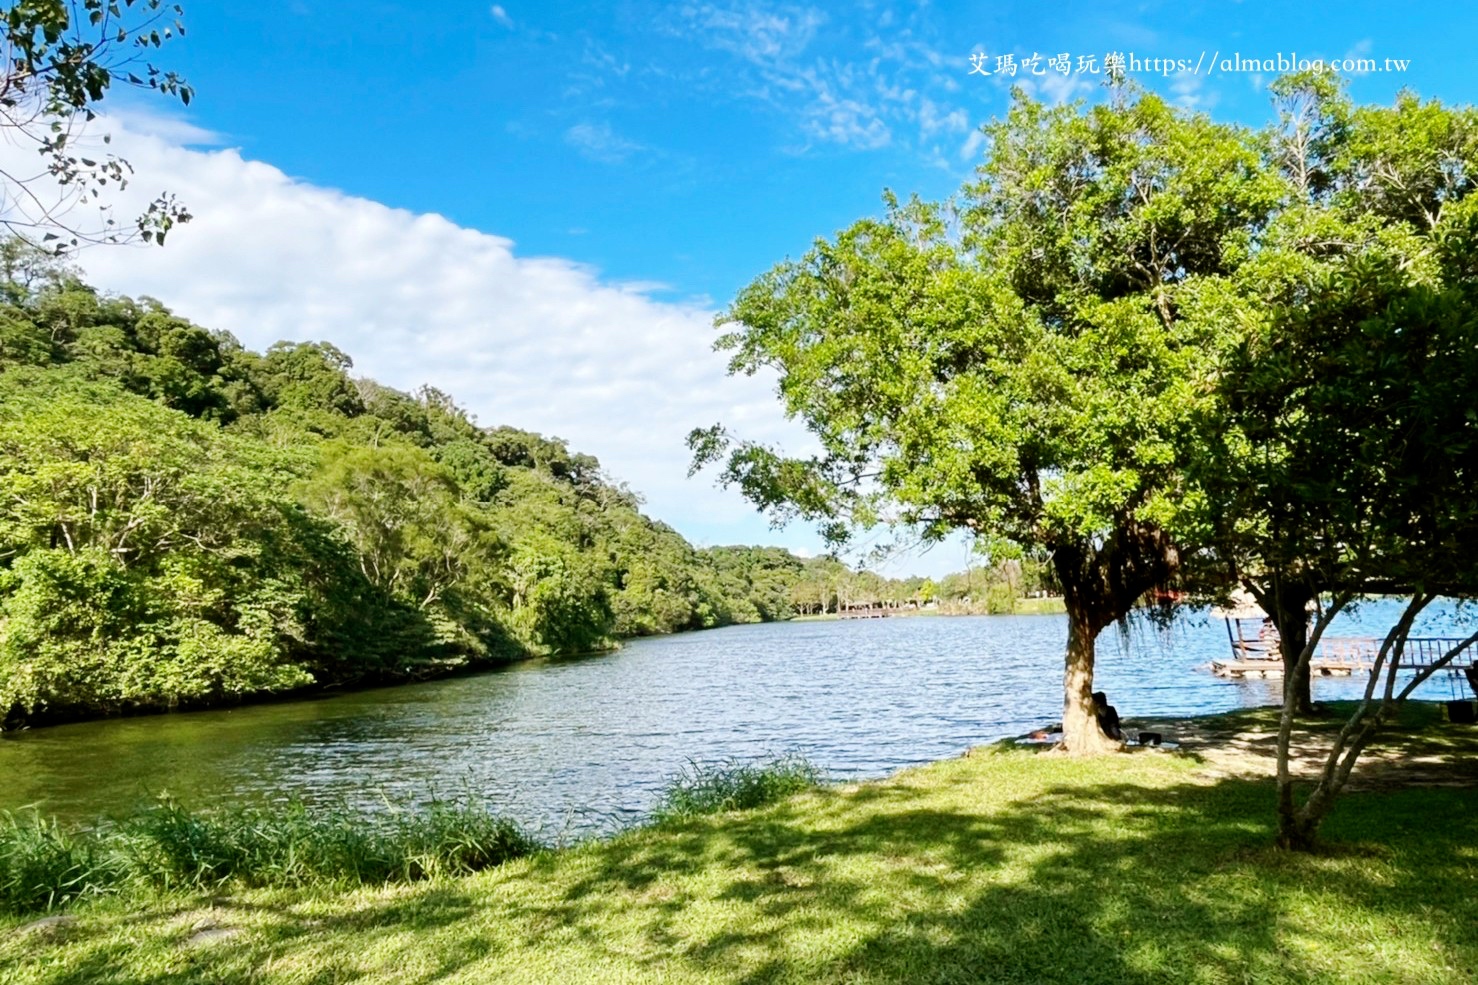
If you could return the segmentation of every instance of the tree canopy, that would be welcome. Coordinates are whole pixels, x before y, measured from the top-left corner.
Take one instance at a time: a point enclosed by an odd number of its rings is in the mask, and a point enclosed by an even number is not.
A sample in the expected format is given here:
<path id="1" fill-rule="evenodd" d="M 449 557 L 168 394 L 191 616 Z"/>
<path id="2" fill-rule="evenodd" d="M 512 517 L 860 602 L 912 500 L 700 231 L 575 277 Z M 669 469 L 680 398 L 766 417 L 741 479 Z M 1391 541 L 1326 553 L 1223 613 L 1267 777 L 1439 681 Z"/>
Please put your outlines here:
<path id="1" fill-rule="evenodd" d="M 1046 107 L 1018 93 L 1006 118 L 988 127 L 986 160 L 954 201 L 936 204 L 887 198 L 883 217 L 864 220 L 754 280 L 721 317 L 733 372 L 775 369 L 787 411 L 806 423 L 823 450 L 804 460 L 731 438 L 720 426 L 692 434 L 696 465 L 724 461 L 723 478 L 781 519 L 799 515 L 832 523 L 894 521 L 919 525 L 930 538 L 961 529 L 1047 552 L 1069 608 L 1064 724 L 1068 746 L 1090 752 L 1107 743 L 1092 718 L 1093 643 L 1100 631 L 1174 574 L 1179 552 L 1167 529 L 1181 505 L 1187 433 L 1214 369 L 1216 321 L 1196 317 L 1199 281 L 1235 271 L 1276 203 L 1277 185 L 1265 174 L 1252 134 L 1176 109 L 1153 94 L 1122 90 L 1110 105 Z"/>
<path id="2" fill-rule="evenodd" d="M 329 343 L 280 343 L 259 354 L 227 335 L 192 324 L 152 300 L 102 296 L 46 251 L 14 240 L 0 245 L 0 639 L 0 719 L 15 722 L 220 703 L 295 688 L 410 679 L 530 655 L 606 648 L 622 637 L 788 617 L 796 610 L 791 591 L 806 563 L 774 548 L 695 548 L 673 530 L 641 514 L 638 497 L 606 476 L 597 458 L 572 451 L 563 441 L 507 427 L 480 427 L 447 394 L 428 387 L 410 395 L 353 375 L 350 357 Z"/>
<path id="3" fill-rule="evenodd" d="M 1283 841 L 1305 846 L 1374 728 L 1396 698 L 1395 676 L 1412 620 L 1399 620 L 1376 662 L 1366 700 L 1336 740 L 1324 774 L 1303 808 L 1296 808 L 1285 756 L 1293 712 L 1311 712 L 1308 665 L 1319 636 L 1342 607 L 1365 595 L 1406 594 L 1411 618 L 1438 595 L 1473 597 L 1478 529 L 1471 491 L 1478 446 L 1478 354 L 1473 316 L 1473 177 L 1478 171 L 1472 108 L 1450 108 L 1405 94 L 1391 107 L 1354 107 L 1333 78 L 1306 74 L 1284 78 L 1274 86 L 1281 124 L 1267 136 L 1271 163 L 1285 188 L 1283 204 L 1263 234 L 1257 255 L 1222 286 L 1217 310 L 1242 330 L 1230 338 L 1204 433 L 1204 455 L 1191 470 L 1211 546 L 1203 558 L 1251 590 L 1279 626 L 1285 665 L 1285 711 L 1280 779 Z M 1317 598 L 1322 600 L 1311 638 L 1305 607 Z M 1384 669 L 1384 700 L 1372 704 Z M 1410 685 L 1432 672 L 1416 671 Z"/>

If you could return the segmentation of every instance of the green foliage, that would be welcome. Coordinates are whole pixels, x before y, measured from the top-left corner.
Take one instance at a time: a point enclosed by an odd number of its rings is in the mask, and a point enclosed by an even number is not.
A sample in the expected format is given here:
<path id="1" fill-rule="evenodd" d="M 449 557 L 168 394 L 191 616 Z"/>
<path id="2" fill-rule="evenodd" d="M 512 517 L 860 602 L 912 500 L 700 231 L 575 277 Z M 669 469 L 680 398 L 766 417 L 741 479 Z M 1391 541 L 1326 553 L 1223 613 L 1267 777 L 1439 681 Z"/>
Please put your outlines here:
<path id="1" fill-rule="evenodd" d="M 205 706 L 303 687 L 414 679 L 531 654 L 581 652 L 610 646 L 616 638 L 789 616 L 790 577 L 800 564 L 783 551 L 738 549 L 698 552 L 671 529 L 642 516 L 637 496 L 605 479 L 595 458 L 570 451 L 564 442 L 511 428 L 481 428 L 447 395 L 428 387 L 409 395 L 350 375 L 350 357 L 327 343 L 280 343 L 258 356 L 227 335 L 193 325 L 152 301 L 101 296 L 44 251 L 13 242 L 0 245 L 0 651 L 0 719 L 9 724 L 136 710 Z"/>
<path id="2" fill-rule="evenodd" d="M 611 616 L 605 586 L 589 562 L 563 544 L 545 536 L 527 540 L 516 549 L 510 561 L 512 589 L 512 627 L 537 653 L 584 652 L 607 645 Z"/>
<path id="3" fill-rule="evenodd" d="M 9 172 L 3 176 L 5 200 L 10 203 L 0 223 L 14 235 L 41 234 L 42 242 L 57 252 L 88 243 L 117 243 L 136 238 L 161 244 L 172 227 L 192 217 L 170 194 L 158 196 L 134 222 L 135 230 L 124 232 L 109 215 L 106 194 L 125 189 L 134 171 L 125 159 L 79 148 L 78 141 L 105 96 L 120 86 L 152 91 L 188 105 L 194 92 L 181 76 L 147 61 L 147 56 L 184 31 L 181 6 L 163 0 L 20 0 L 0 10 L 0 35 L 7 55 L 0 71 L 0 129 L 11 143 L 30 147 L 45 158 L 42 178 L 25 178 Z M 79 204 L 100 208 L 94 225 L 81 224 L 71 212 Z M 29 186 L 36 181 L 48 182 L 34 189 Z"/>
<path id="4" fill-rule="evenodd" d="M 109 893 L 128 877 L 117 858 L 102 845 L 97 838 L 86 833 L 67 830 L 53 819 L 46 819 L 33 811 L 0 813 L 0 912 L 25 913 L 58 909 L 77 901 Z"/>
<path id="5" fill-rule="evenodd" d="M 1277 214 L 1255 261 L 1208 299 L 1208 317 L 1233 318 L 1246 328 L 1229 346 L 1204 427 L 1204 454 L 1193 476 L 1204 495 L 1201 518 L 1216 534 L 1217 557 L 1243 579 L 1272 580 L 1322 589 L 1397 590 L 1421 586 L 1460 595 L 1471 590 L 1473 525 L 1470 493 L 1478 419 L 1472 384 L 1478 369 L 1472 345 L 1474 206 L 1469 194 L 1478 178 L 1478 115 L 1470 108 L 1453 109 L 1404 94 L 1393 107 L 1352 107 L 1340 87 L 1326 79 L 1292 77 L 1276 87 L 1285 124 L 1272 143 L 1289 207 Z"/>
<path id="6" fill-rule="evenodd" d="M 264 394 L 271 404 L 292 410 L 314 412 L 353 417 L 363 412 L 364 408 L 358 391 L 347 373 L 353 362 L 344 352 L 327 343 L 293 343 L 279 342 L 271 347 L 260 361 L 259 376 Z"/>
<path id="7" fill-rule="evenodd" d="M 0 410 L 0 555 L 9 561 L 0 571 L 0 710 L 26 715 L 71 706 L 104 710 L 158 707 L 302 686 L 313 678 L 289 660 L 288 646 L 297 635 L 304 593 L 272 548 L 290 542 L 294 506 L 273 497 L 273 463 L 232 461 L 235 442 L 219 432 L 141 397 L 95 389 L 84 394 L 11 397 Z"/>
<path id="8" fill-rule="evenodd" d="M 541 850 L 541 845 L 511 822 L 474 801 L 439 801 L 420 811 L 396 810 L 371 815 L 347 809 L 310 808 L 301 803 L 209 813 L 190 810 L 165 799 L 116 822 L 106 822 L 89 829 L 68 830 L 29 811 L 0 814 L 0 911 L 23 913 L 56 909 L 82 899 L 128 892 L 139 885 L 171 890 L 202 890 L 229 883 L 247 886 L 353 885 L 408 881 L 468 874 Z"/>
<path id="9" fill-rule="evenodd" d="M 396 811 L 372 815 L 346 809 L 312 809 L 300 803 L 266 809 L 248 809 L 217 813 L 194 812 L 168 800 L 124 820 L 111 837 L 133 877 L 166 888 L 202 888 L 232 880 L 247 885 L 353 884 L 411 881 L 438 876 L 467 874 L 537 851 L 541 846 L 512 823 L 471 802 L 438 802 L 421 812 Z"/>
<path id="10" fill-rule="evenodd" d="M 788 755 L 757 763 L 741 763 L 732 761 L 716 764 L 691 763 L 671 778 L 651 816 L 656 823 L 664 824 L 702 815 L 759 808 L 815 788 L 823 782 L 823 772 L 800 755 Z"/>
<path id="11" fill-rule="evenodd" d="M 884 217 L 860 222 L 746 286 L 720 321 L 734 329 L 720 340 L 736 373 L 775 369 L 787 408 L 814 429 L 825 451 L 813 460 L 790 460 L 750 443 L 729 451 L 722 429 L 692 436 L 698 464 L 728 458 L 724 477 L 777 516 L 843 517 L 868 525 L 887 505 L 934 537 L 964 526 L 1034 545 L 1088 545 L 1130 526 L 1158 523 L 1176 483 L 1177 439 L 1208 366 L 1200 325 L 1180 320 L 1176 298 L 1184 281 L 1227 270 L 1276 194 L 1245 134 L 1177 111 L 1147 93 L 1128 106 L 1050 108 L 1018 96 L 1007 119 L 988 128 L 990 155 L 956 207 L 889 200 Z"/>

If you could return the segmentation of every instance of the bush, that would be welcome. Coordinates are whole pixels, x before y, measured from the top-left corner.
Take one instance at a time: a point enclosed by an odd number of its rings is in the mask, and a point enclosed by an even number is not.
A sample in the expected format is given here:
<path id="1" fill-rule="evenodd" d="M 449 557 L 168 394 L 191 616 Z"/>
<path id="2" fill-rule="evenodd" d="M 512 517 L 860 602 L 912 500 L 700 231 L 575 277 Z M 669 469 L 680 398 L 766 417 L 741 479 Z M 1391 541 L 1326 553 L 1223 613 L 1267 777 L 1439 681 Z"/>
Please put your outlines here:
<path id="1" fill-rule="evenodd" d="M 823 781 L 823 772 L 800 755 L 786 755 L 772 760 L 748 764 L 732 761 L 716 764 L 700 764 L 690 761 L 687 767 L 669 779 L 663 794 L 652 813 L 653 820 L 659 824 L 700 815 L 757 808 L 816 787 Z"/>

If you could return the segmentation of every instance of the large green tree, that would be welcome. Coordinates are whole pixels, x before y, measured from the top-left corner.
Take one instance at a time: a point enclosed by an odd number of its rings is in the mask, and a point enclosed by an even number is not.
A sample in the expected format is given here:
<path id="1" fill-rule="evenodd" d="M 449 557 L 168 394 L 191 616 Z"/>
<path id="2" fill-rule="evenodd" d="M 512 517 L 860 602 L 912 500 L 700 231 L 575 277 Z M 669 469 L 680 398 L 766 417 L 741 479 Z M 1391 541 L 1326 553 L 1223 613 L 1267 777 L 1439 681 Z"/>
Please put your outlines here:
<path id="1" fill-rule="evenodd" d="M 1333 76 L 1304 73 L 1273 84 L 1279 123 L 1267 132 L 1264 148 L 1284 190 L 1279 207 L 1248 262 L 1201 294 L 1204 316 L 1239 326 L 1230 334 L 1189 476 L 1198 492 L 1195 518 L 1212 587 L 1236 581 L 1249 588 L 1280 629 L 1285 673 L 1278 761 L 1280 842 L 1307 849 L 1365 746 L 1395 705 L 1436 669 L 1427 665 L 1397 683 L 1407 639 L 1418 614 L 1438 596 L 1471 596 L 1474 591 L 1475 521 L 1471 490 L 1478 453 L 1474 305 L 1475 205 L 1470 193 L 1478 180 L 1478 120 L 1470 108 L 1452 108 L 1404 94 L 1391 107 L 1354 107 Z M 1301 797 L 1288 760 L 1294 713 L 1311 710 L 1308 668 L 1322 634 L 1346 605 L 1373 594 L 1405 595 L 1408 609 L 1389 629 L 1361 703 L 1330 744 L 1322 770 Z"/>
<path id="2" fill-rule="evenodd" d="M 302 621 L 313 594 L 301 575 L 324 560 L 301 551 L 300 516 L 279 491 L 287 471 L 269 457 L 245 455 L 220 431 L 138 396 L 100 387 L 7 395 L 0 413 L 0 718 L 81 707 L 112 711 L 165 707 L 305 685 L 314 678 L 294 657 L 305 641 Z"/>
<path id="3" fill-rule="evenodd" d="M 1405 661 L 1416 618 L 1438 597 L 1471 598 L 1478 594 L 1478 518 L 1471 490 L 1478 475 L 1478 358 L 1473 249 L 1478 242 L 1478 210 L 1463 207 L 1444 220 L 1425 264 L 1414 266 L 1373 246 L 1312 283 L 1306 302 L 1274 319 L 1266 336 L 1252 341 L 1227 370 L 1228 431 L 1249 444 L 1248 464 L 1237 470 L 1253 481 L 1235 505 L 1240 512 L 1235 560 L 1276 584 L 1282 571 L 1320 588 L 1316 619 L 1286 679 L 1278 747 L 1280 844 L 1308 849 L 1369 740 L 1415 687 L 1478 642 L 1478 633 L 1413 666 Z M 1363 699 L 1329 745 L 1320 772 L 1301 797 L 1289 763 L 1289 745 L 1299 679 L 1307 679 L 1311 657 L 1334 617 L 1358 599 L 1378 594 L 1403 594 L 1408 601 L 1377 652 Z"/>
<path id="4" fill-rule="evenodd" d="M 1400 278 L 1431 286 L 1438 282 L 1434 246 L 1478 178 L 1478 121 L 1470 108 L 1454 109 L 1403 93 L 1392 107 L 1355 107 L 1334 74 L 1306 72 L 1280 78 L 1271 87 L 1278 119 L 1263 135 L 1263 152 L 1281 188 L 1278 207 L 1247 263 L 1200 294 L 1201 317 L 1237 326 L 1220 337 L 1229 347 L 1221 362 L 1230 373 L 1219 393 L 1227 404 L 1204 418 L 1193 482 L 1205 493 L 1197 540 L 1214 542 L 1212 588 L 1238 583 L 1249 589 L 1278 627 L 1290 706 L 1301 714 L 1314 712 L 1307 667 L 1298 660 L 1308 640 L 1309 610 L 1320 594 L 1345 587 L 1342 538 L 1311 520 L 1317 514 L 1285 495 L 1276 503 L 1270 492 L 1321 452 L 1284 441 L 1286 421 L 1313 392 L 1295 382 L 1310 375 L 1327 380 L 1343 367 L 1327 349 L 1337 344 L 1337 334 L 1325 325 L 1322 335 L 1293 336 L 1287 328 L 1306 316 L 1315 300 L 1327 310 L 1341 289 L 1351 304 L 1390 300 Z M 1368 488 L 1348 479 L 1336 458 L 1323 484 L 1344 483 L 1339 501 L 1352 509 Z M 1406 587 L 1387 580 L 1382 587 L 1393 591 Z"/>
<path id="5" fill-rule="evenodd" d="M 1087 754 L 1113 746 L 1096 723 L 1092 696 L 1095 641 L 1103 627 L 1124 616 L 1146 591 L 1170 581 L 1180 556 L 1167 528 L 1180 507 L 1187 436 L 1214 369 L 1208 335 L 1227 329 L 1220 321 L 1185 317 L 1186 303 L 1200 278 L 1226 275 L 1246 258 L 1278 195 L 1249 134 L 1171 107 L 1157 97 L 1120 89 L 1106 105 L 1049 107 L 1017 94 L 1006 118 L 988 127 L 985 161 L 955 202 L 939 205 L 889 200 L 882 218 L 864 220 L 750 283 L 721 317 L 733 372 L 775 371 L 786 411 L 806 424 L 821 450 L 803 458 L 733 438 L 720 426 L 692 434 L 696 466 L 722 461 L 722 477 L 781 520 L 797 516 L 824 520 L 833 534 L 882 520 L 918 524 L 930 538 L 965 530 L 1048 552 L 1068 610 L 1063 723 L 1067 748 Z"/>

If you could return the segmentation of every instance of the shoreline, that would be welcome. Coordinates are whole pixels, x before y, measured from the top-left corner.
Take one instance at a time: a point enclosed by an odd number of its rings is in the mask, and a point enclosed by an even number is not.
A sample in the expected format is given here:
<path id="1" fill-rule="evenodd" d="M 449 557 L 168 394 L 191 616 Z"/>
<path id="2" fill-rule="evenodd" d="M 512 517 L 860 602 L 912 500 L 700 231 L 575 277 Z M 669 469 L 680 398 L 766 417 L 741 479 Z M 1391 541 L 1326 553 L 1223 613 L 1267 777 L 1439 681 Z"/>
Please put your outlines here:
<path id="1" fill-rule="evenodd" d="M 16 724 L 0 723 L 0 739 L 39 729 L 91 722 L 233 710 L 239 708 L 303 701 L 327 700 L 337 696 L 501 672 L 539 660 L 577 660 L 614 654 L 630 641 L 692 634 L 746 625 L 764 625 L 797 622 L 843 621 L 843 617 L 828 613 L 749 623 L 730 623 L 719 626 L 682 630 L 676 633 L 647 635 L 619 638 L 608 648 L 574 653 L 530 654 L 483 661 L 445 660 L 426 664 L 441 663 L 443 668 L 427 673 L 411 673 L 363 679 L 347 683 L 313 684 L 283 692 L 260 692 L 231 700 L 221 699 L 181 703 L 173 707 L 138 707 L 109 712 L 44 712 L 23 718 Z M 889 615 L 904 617 L 948 617 L 998 615 L 1051 615 L 1061 611 L 1061 599 L 1055 597 L 1027 602 L 1055 603 L 1058 608 L 1044 607 L 1039 611 L 1021 611 L 1008 614 L 899 610 Z"/>
<path id="2" fill-rule="evenodd" d="M 242 708 L 288 703 L 327 700 L 334 697 L 504 672 L 539 661 L 575 661 L 611 655 L 620 651 L 630 641 L 694 634 L 741 625 L 761 625 L 796 621 L 792 619 L 741 623 L 619 638 L 606 648 L 567 653 L 529 654 L 476 661 L 458 659 L 427 662 L 443 664 L 442 668 L 429 673 L 413 673 L 361 679 L 343 683 L 312 684 L 286 691 L 253 693 L 234 700 L 217 700 L 201 702 L 182 702 L 173 707 L 133 707 L 111 712 L 85 712 L 74 714 L 67 710 L 30 716 L 13 725 L 0 720 L 0 740 L 29 731 L 93 722 L 227 711 Z"/>
<path id="3" fill-rule="evenodd" d="M 1043 598 L 1017 599 L 1018 608 L 1011 612 L 997 612 L 948 609 L 921 609 L 909 608 L 889 609 L 883 618 L 935 618 L 1025 616 L 1066 614 L 1065 606 L 1060 595 Z M 858 617 L 844 616 L 834 612 L 799 615 L 783 621 L 800 622 L 845 621 Z"/>
<path id="4" fill-rule="evenodd" d="M 1327 822 L 1325 853 L 1304 856 L 1274 850 L 1275 804 L 1271 775 L 1230 773 L 1207 752 L 1275 720 L 1270 708 L 1153 721 L 1197 727 L 1209 738 L 1201 747 L 1077 759 L 999 743 L 869 781 L 822 786 L 756 807 L 680 818 L 505 861 L 478 872 L 372 885 L 219 883 L 203 889 L 145 890 L 88 901 L 51 916 L 0 914 L 0 961 L 17 985 L 121 981 L 518 981 L 811 982 L 981 980 L 981 969 L 1010 981 L 1082 982 L 1258 979 L 1277 983 L 1371 978 L 1463 983 L 1478 966 L 1478 898 L 1471 894 L 1472 788 L 1478 729 L 1447 723 L 1426 703 L 1384 732 L 1374 749 L 1404 781 L 1379 780 L 1350 791 Z M 1412 826 L 1431 816 L 1448 819 L 1411 839 Z M 1338 724 L 1333 716 L 1309 726 L 1311 734 Z"/>

